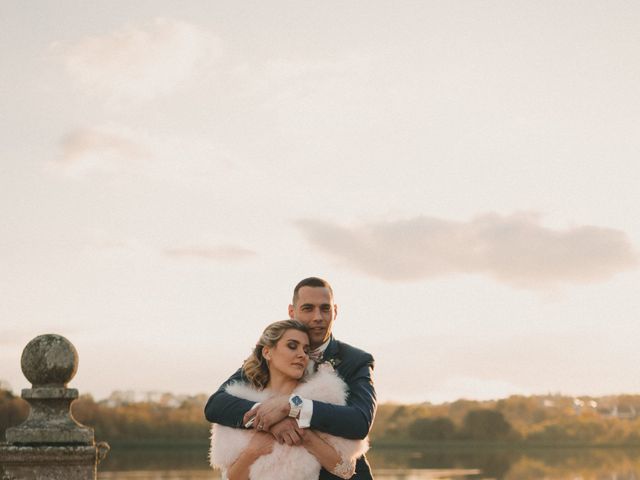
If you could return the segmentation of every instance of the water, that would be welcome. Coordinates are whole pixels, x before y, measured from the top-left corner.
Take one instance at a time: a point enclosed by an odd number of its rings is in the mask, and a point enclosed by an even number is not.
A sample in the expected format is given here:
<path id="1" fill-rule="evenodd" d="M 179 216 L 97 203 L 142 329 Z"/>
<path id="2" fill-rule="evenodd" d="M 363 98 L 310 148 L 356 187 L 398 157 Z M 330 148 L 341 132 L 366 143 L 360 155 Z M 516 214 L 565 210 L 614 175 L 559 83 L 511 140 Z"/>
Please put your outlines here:
<path id="1" fill-rule="evenodd" d="M 470 480 L 640 480 L 640 450 L 602 449 L 542 449 L 523 452 L 487 449 L 462 451 L 405 449 L 374 449 L 368 455 L 376 480 L 429 480 L 433 479 Z M 100 467 L 98 478 L 104 480 L 211 480 L 221 479 L 219 473 L 207 468 L 206 449 L 198 448 L 160 449 L 120 449 L 115 447 Z"/>

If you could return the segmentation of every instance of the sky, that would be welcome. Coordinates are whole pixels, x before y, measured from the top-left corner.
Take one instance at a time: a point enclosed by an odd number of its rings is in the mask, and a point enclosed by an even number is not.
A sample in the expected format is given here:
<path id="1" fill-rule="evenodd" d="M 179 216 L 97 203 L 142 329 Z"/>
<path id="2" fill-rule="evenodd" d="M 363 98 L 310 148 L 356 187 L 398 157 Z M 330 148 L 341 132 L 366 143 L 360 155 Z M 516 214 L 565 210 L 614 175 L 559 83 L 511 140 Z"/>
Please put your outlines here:
<path id="1" fill-rule="evenodd" d="M 338 308 L 334 336 L 375 355 L 375 385 L 380 402 L 436 402 L 536 394 L 599 395 L 639 392 L 640 224 L 640 3 L 628 1 L 282 1 L 120 1 L 100 2 L 8 0 L 0 8 L 0 379 L 17 391 L 29 387 L 20 370 L 20 353 L 29 340 L 45 332 L 65 335 L 81 355 L 78 373 L 69 386 L 102 399 L 114 390 L 210 393 L 240 366 L 266 324 L 286 318 L 293 287 L 302 277 L 321 276 L 332 283 Z"/>

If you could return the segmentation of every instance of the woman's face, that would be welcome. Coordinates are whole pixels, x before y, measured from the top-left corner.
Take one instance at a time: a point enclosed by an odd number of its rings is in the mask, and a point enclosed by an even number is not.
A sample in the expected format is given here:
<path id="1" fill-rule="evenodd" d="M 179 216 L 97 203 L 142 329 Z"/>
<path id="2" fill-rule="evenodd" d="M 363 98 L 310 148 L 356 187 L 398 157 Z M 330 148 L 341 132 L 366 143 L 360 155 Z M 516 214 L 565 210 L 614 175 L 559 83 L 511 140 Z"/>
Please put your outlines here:
<path id="1" fill-rule="evenodd" d="M 309 358 L 308 356 L 309 348 L 309 338 L 307 334 L 301 331 L 294 329 L 288 329 L 273 348 L 265 347 L 262 354 L 267 358 L 269 370 L 272 375 L 277 370 L 288 378 L 299 379 L 304 375 Z"/>

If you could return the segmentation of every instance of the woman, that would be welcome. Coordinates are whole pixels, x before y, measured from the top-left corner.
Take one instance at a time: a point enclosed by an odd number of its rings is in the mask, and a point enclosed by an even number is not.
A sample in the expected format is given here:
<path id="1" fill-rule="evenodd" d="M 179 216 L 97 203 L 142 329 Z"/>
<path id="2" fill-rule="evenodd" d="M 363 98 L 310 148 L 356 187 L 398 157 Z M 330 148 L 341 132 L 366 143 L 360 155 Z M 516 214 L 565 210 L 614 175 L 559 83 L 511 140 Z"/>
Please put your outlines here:
<path id="1" fill-rule="evenodd" d="M 342 478 L 349 478 L 355 473 L 355 460 L 368 450 L 367 440 L 350 440 L 307 429 L 301 446 L 292 446 L 276 443 L 271 434 L 254 430 L 231 428 L 213 424 L 212 431 L 210 459 L 213 467 L 222 469 L 224 478 L 231 480 L 265 480 L 286 478 L 290 480 L 317 480 L 321 467 Z M 272 395 L 289 395 L 295 392 L 301 397 L 341 405 L 346 405 L 347 387 L 329 365 L 320 365 L 317 372 L 306 378 L 305 374 L 308 361 L 309 340 L 306 325 L 294 320 L 286 320 L 273 323 L 264 330 L 253 352 L 243 365 L 243 373 L 248 382 L 231 384 L 225 389 L 232 395 L 261 403 Z"/>

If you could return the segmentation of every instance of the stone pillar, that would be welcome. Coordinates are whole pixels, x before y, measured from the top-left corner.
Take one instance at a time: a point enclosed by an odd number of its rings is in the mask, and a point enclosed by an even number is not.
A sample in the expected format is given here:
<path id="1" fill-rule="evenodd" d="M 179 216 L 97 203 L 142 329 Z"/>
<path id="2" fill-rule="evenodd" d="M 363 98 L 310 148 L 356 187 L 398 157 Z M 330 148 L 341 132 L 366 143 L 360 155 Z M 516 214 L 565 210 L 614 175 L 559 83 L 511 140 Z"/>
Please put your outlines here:
<path id="1" fill-rule="evenodd" d="M 54 334 L 40 335 L 28 343 L 22 354 L 21 365 L 24 375 L 32 384 L 32 389 L 22 389 L 22 398 L 29 403 L 31 408 L 27 420 L 18 426 L 6 430 L 6 443 L 0 445 L 0 479 L 5 480 L 92 480 L 96 478 L 96 464 L 105 456 L 109 448 L 106 443 L 95 444 L 93 429 L 77 423 L 70 411 L 70 405 L 78 396 L 78 390 L 67 388 L 68 382 L 75 376 L 78 364 L 78 354 L 74 346 L 64 337 Z"/>

